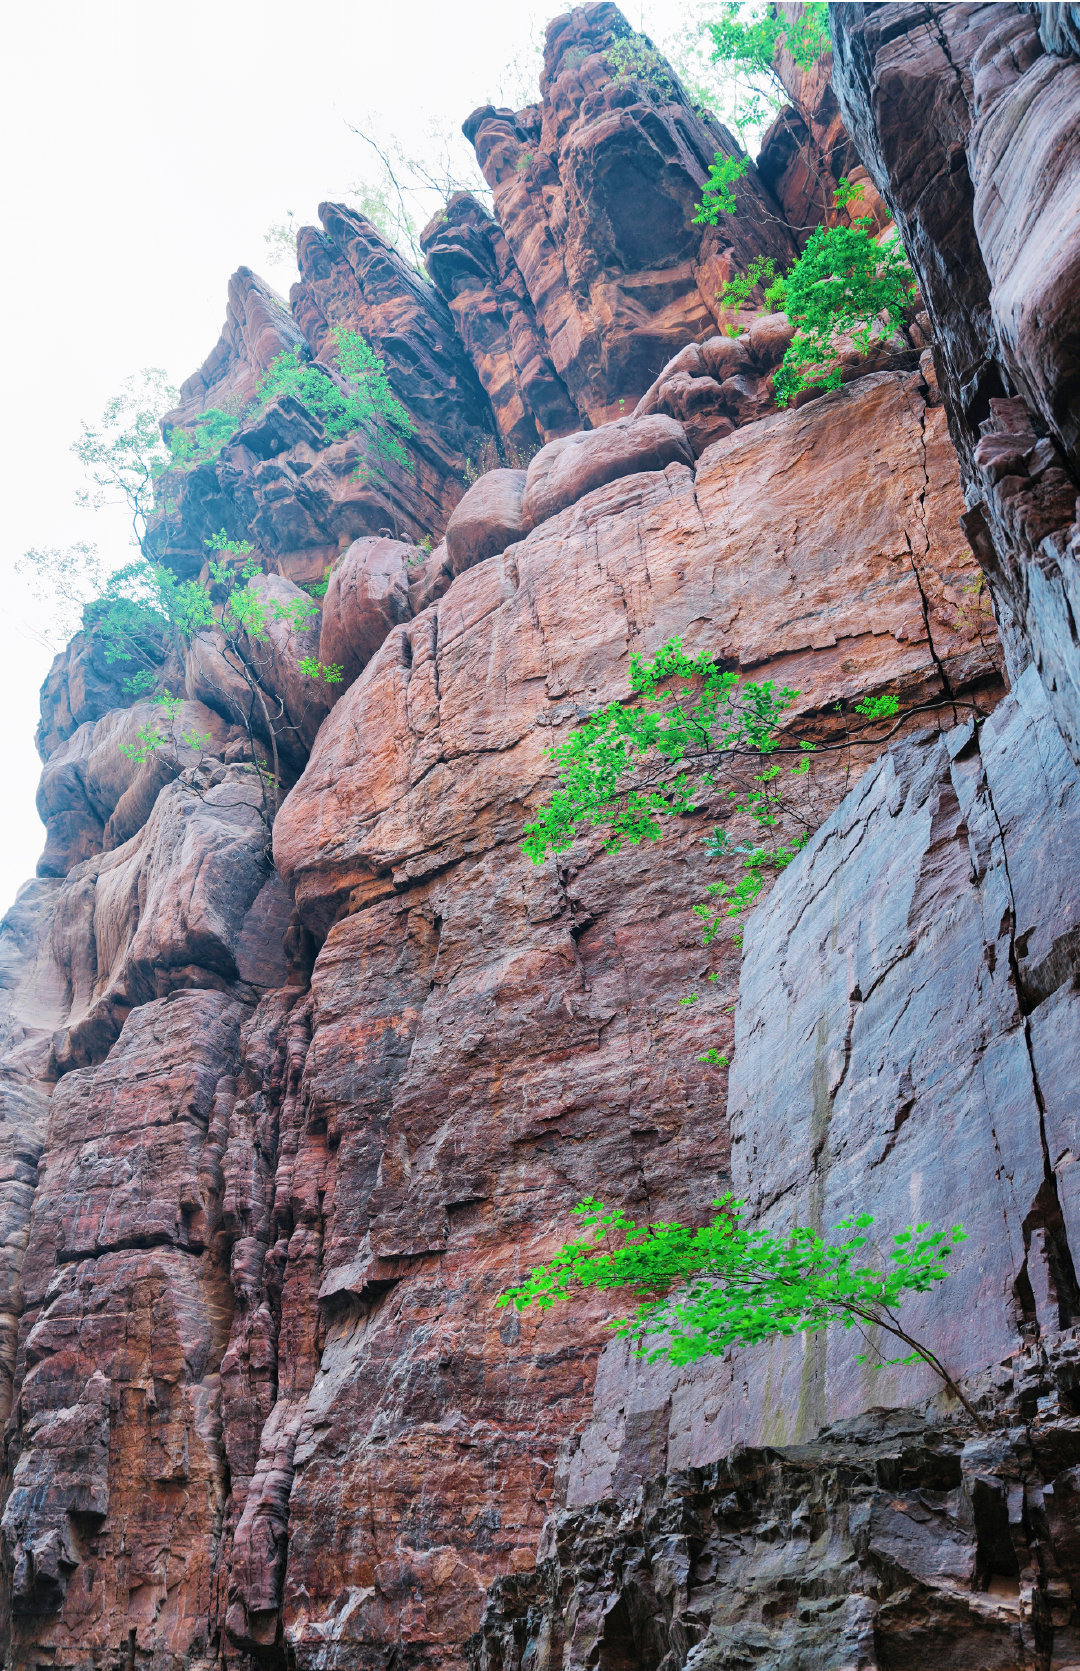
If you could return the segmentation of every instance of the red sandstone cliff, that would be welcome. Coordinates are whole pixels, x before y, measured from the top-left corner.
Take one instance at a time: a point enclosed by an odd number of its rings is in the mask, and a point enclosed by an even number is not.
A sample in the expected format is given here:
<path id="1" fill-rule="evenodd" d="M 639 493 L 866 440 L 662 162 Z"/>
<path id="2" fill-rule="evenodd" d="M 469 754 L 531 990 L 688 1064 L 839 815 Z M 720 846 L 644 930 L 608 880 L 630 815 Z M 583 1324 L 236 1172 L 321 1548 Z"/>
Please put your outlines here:
<path id="1" fill-rule="evenodd" d="M 600 2 L 551 24 L 539 106 L 468 119 L 497 213 L 457 196 L 425 232 L 428 286 L 359 217 L 330 205 L 300 239 L 301 278 L 288 306 L 244 268 L 231 282 L 225 331 L 169 422 L 248 393 L 283 345 L 321 354 L 336 323 L 367 335 L 416 425 L 408 472 L 358 478 L 355 442 L 330 443 L 297 402 L 279 401 L 184 482 L 173 567 L 191 573 L 209 530 L 253 539 L 281 602 L 335 561 L 310 650 L 346 669 L 341 687 L 313 697 L 276 641 L 264 673 L 290 726 L 271 852 L 243 748 L 241 692 L 222 686 L 207 633 L 176 668 L 205 751 L 137 765 L 118 751 L 146 716 L 123 699 L 90 637 L 73 641 L 42 691 L 44 863 L 0 928 L 1 1366 L 9 1407 L 3 1529 L 9 1662 L 14 1667 L 327 1667 L 683 1665 L 849 1666 L 941 1666 L 1067 1666 L 1076 1656 L 1076 1183 L 1077 712 L 1065 618 L 1077 470 L 1070 404 L 1069 122 L 1080 104 L 1072 45 L 1020 7 L 836 7 L 837 88 L 794 89 L 823 158 L 862 157 L 906 239 L 934 327 L 846 365 L 842 389 L 777 413 L 770 384 L 790 329 L 773 315 L 736 340 L 716 333 L 716 287 L 758 250 L 793 253 L 812 205 L 780 139 L 724 236 L 687 225 L 719 133 L 700 121 L 679 86 L 616 86 L 603 65 L 620 14 Z M 596 1306 L 521 1318 L 493 1308 L 499 1290 L 561 1241 L 570 1206 L 599 1188 L 640 1215 L 693 1214 L 730 1183 L 768 1216 L 872 1210 L 970 1222 L 974 1238 L 951 1311 L 930 1305 L 923 1324 L 1014 1432 L 974 1451 L 940 1408 L 867 1419 L 869 1405 L 916 1405 L 934 1390 L 905 1371 L 870 1385 L 851 1372 L 847 1346 L 751 1353 L 689 1373 L 649 1371 L 609 1344 Z M 552 778 L 546 751 L 579 718 L 625 692 L 629 656 L 678 635 L 738 670 L 798 687 L 797 719 L 829 740 L 837 707 L 888 689 L 903 710 L 892 742 L 823 752 L 813 780 L 821 828 L 735 942 L 707 957 L 691 907 L 709 878 L 700 843 L 716 808 L 685 817 L 648 859 L 589 840 L 541 870 L 520 853 L 521 824 Z M 999 131 L 1061 163 L 1024 221 Z M 1010 211 L 1055 254 L 1036 332 Z M 697 1057 L 736 1003 L 732 1081 Z M 995 590 L 1014 689 L 977 587 L 982 562 Z M 720 976 L 695 1010 L 677 1000 L 711 965 Z M 466 458 L 501 461 L 465 491 Z"/>

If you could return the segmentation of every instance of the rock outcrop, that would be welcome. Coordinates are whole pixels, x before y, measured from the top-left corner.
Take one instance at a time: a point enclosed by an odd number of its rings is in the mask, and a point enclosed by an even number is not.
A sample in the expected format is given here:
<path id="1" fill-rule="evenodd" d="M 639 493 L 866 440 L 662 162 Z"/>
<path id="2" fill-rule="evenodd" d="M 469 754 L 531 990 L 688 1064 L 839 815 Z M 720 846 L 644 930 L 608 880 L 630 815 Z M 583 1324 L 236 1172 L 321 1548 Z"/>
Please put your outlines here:
<path id="1" fill-rule="evenodd" d="M 431 277 L 448 302 L 456 326 L 487 395 L 512 464 L 525 459 L 541 443 L 577 428 L 581 418 L 554 366 L 527 287 L 499 225 L 470 194 L 457 192 L 423 232 L 421 240 Z"/>
<path id="2" fill-rule="evenodd" d="M 733 149 L 607 0 L 551 24 L 538 106 L 468 119 L 496 213 L 459 194 L 424 232 L 430 286 L 357 214 L 330 205 L 300 239 L 301 280 L 287 305 L 246 270 L 232 281 L 225 332 L 168 423 L 189 430 L 210 405 L 244 407 L 282 350 L 332 370 L 336 326 L 368 337 L 415 426 L 407 467 L 376 468 L 362 437 L 334 440 L 292 395 L 249 414 L 221 455 L 172 478 L 163 503 L 175 573 L 198 574 L 211 533 L 252 541 L 267 622 L 228 647 L 216 624 L 156 648 L 176 715 L 126 694 L 91 629 L 59 657 L 42 694 L 46 858 L 0 927 L 0 1403 L 6 1408 L 0 1602 L 9 1671 L 269 1671 L 737 1667 L 1064 1671 L 1080 1658 L 1077 1027 L 1080 782 L 1066 620 L 1071 326 L 1062 307 L 1039 338 L 1027 306 L 1028 230 L 1071 283 L 1072 16 L 1007 6 L 836 8 L 836 89 L 781 64 L 824 169 L 868 168 L 912 250 L 929 313 L 870 358 L 845 353 L 843 387 L 777 412 L 771 382 L 792 327 L 775 313 L 731 337 L 718 326 L 717 289 L 756 252 L 790 259 L 816 210 L 781 120 L 721 232 L 691 222 L 712 154 Z M 971 1234 L 951 1282 L 911 1311 L 988 1423 L 978 1436 L 921 1370 L 856 1368 L 846 1337 L 787 1340 L 676 1371 L 612 1342 L 599 1298 L 548 1313 L 496 1310 L 499 1292 L 562 1243 L 575 1202 L 600 1193 L 642 1218 L 700 1217 L 730 1187 L 769 1225 L 830 1224 L 860 1206 L 889 1224 L 964 1219 Z M 543 867 L 521 853 L 522 826 L 556 780 L 550 749 L 603 704 L 625 700 L 630 659 L 676 638 L 735 673 L 790 689 L 785 745 L 814 742 L 800 807 L 810 838 L 747 923 L 704 943 L 693 908 L 717 873 L 702 840 L 715 824 L 743 844 L 754 828 L 722 791 L 674 820 L 656 847 L 610 851 L 596 828 Z M 1061 164 L 1025 207 L 1003 139 Z M 983 582 L 985 569 L 1004 630 L 1012 686 Z"/>
<path id="3" fill-rule="evenodd" d="M 1073 1336 L 1061 1342 L 1056 1376 L 1037 1360 L 1021 1361 L 999 1376 L 999 1431 L 985 1437 L 907 1412 L 888 1411 L 823 1430 L 813 1443 L 783 1449 L 740 1449 L 710 1467 L 662 1475 L 590 1508 L 557 1515 L 546 1525 L 535 1571 L 505 1578 L 493 1588 L 480 1630 L 467 1645 L 471 1671 L 576 1671 L 593 1665 L 663 1667 L 691 1664 L 706 1671 L 857 1666 L 863 1671 L 918 1665 L 956 1671 L 973 1666 L 1000 1671 L 1073 1662 L 1080 1646 L 1073 1618 L 1078 1582 L 1075 1374 L 1078 1346 Z"/>
<path id="4" fill-rule="evenodd" d="M 538 105 L 517 113 L 482 106 L 464 124 L 493 197 L 506 242 L 528 290 L 554 366 L 582 418 L 594 425 L 617 417 L 643 394 L 672 354 L 690 341 L 715 334 L 722 284 L 761 252 L 786 265 L 796 251 L 792 235 L 752 166 L 743 184 L 745 212 L 721 231 L 692 224 L 714 154 L 738 152 L 732 136 L 694 109 L 674 73 L 645 38 L 634 34 L 615 5 L 602 1 L 575 9 L 549 28 Z M 629 68 L 615 74 L 611 48 L 630 40 Z"/>

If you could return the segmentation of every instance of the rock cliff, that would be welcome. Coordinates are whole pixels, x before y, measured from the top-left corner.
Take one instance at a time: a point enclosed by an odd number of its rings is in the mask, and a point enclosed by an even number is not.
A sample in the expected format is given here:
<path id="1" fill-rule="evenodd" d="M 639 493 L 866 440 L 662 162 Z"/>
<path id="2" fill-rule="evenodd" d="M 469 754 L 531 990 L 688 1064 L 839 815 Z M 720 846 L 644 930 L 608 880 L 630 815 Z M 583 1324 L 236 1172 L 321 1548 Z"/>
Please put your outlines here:
<path id="1" fill-rule="evenodd" d="M 214 626 L 159 654 L 178 693 L 174 747 L 142 758 L 134 744 L 153 711 L 125 694 L 92 629 L 59 656 L 42 692 L 44 860 L 0 926 L 0 1390 L 6 1408 L 2 1596 L 9 1667 L 189 1669 L 660 1666 L 1065 1668 L 1080 1661 L 1078 1178 L 1080 707 L 1069 589 L 1076 551 L 1073 155 L 1080 96 L 1072 7 L 836 5 L 832 76 L 780 64 L 793 94 L 722 233 L 690 221 L 713 154 L 735 143 L 695 107 L 658 54 L 625 76 L 609 56 L 629 25 L 602 0 L 552 22 L 537 106 L 468 117 L 496 213 L 459 193 L 423 233 L 429 284 L 352 211 L 328 204 L 299 238 L 300 280 L 287 304 L 245 268 L 231 279 L 223 335 L 165 423 L 182 431 L 211 405 L 239 410 L 282 349 L 327 365 L 335 326 L 367 337 L 414 426 L 405 463 L 376 469 L 362 440 L 333 440 L 297 399 L 280 397 L 171 487 L 166 559 L 181 579 L 198 573 L 210 533 L 255 544 L 266 603 L 286 612 L 328 582 L 300 649 L 343 672 L 336 686 L 304 681 L 280 613 L 260 645 L 260 678 L 278 718 L 260 720 Z M 916 1369 L 859 1370 L 846 1337 L 750 1349 L 679 1372 L 630 1356 L 595 1301 L 543 1315 L 495 1310 L 497 1294 L 560 1244 L 574 1202 L 599 1191 L 641 1217 L 700 1216 L 731 1186 L 766 1224 L 826 1223 L 862 1206 L 891 1221 L 964 1219 L 972 1238 L 947 1292 L 920 1300 L 917 1320 L 984 1412 L 980 1436 Z M 680 817 L 656 849 L 609 852 L 597 832 L 542 868 L 520 852 L 521 825 L 554 780 L 549 748 L 600 705 L 626 696 L 629 658 L 676 637 L 733 671 L 794 688 L 791 732 L 818 740 L 809 786 L 815 833 L 746 924 L 705 948 L 692 907 L 713 875 L 701 845 L 722 799 Z M 917 316 L 870 358 L 845 354 L 842 387 L 777 411 L 771 382 L 792 328 L 774 313 L 735 338 L 718 331 L 717 288 L 759 252 L 787 262 L 822 215 L 803 162 L 809 145 L 832 177 L 865 166 L 919 276 Z M 855 704 L 888 693 L 896 717 L 852 731 Z M 271 820 L 264 778 L 273 747 L 284 798 Z"/>

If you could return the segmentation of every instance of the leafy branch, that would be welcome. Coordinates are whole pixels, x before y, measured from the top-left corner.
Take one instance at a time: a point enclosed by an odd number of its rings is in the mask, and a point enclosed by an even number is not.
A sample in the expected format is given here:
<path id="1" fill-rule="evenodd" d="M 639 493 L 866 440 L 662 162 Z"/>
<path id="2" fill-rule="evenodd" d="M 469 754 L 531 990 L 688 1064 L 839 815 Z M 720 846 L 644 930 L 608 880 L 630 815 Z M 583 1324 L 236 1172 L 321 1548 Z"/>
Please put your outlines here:
<path id="1" fill-rule="evenodd" d="M 621 1210 L 592 1199 L 574 1209 L 591 1234 L 565 1244 L 552 1262 L 534 1268 L 527 1280 L 508 1289 L 496 1303 L 522 1311 L 534 1303 L 544 1310 L 580 1289 L 629 1290 L 636 1309 L 611 1325 L 620 1336 L 638 1336 L 638 1355 L 682 1366 L 737 1346 L 753 1346 L 774 1338 L 822 1332 L 838 1322 L 846 1329 L 880 1329 L 906 1348 L 903 1356 L 883 1360 L 875 1353 L 857 1354 L 857 1361 L 871 1365 L 927 1363 L 981 1429 L 986 1425 L 936 1354 L 903 1325 L 900 1314 L 906 1296 L 927 1292 L 949 1275 L 946 1262 L 966 1237 L 961 1224 L 945 1232 L 920 1223 L 896 1233 L 887 1255 L 874 1264 L 866 1259 L 872 1216 L 861 1212 L 837 1224 L 845 1239 L 833 1243 L 811 1228 L 796 1227 L 784 1235 L 745 1227 L 746 1205 L 728 1193 L 713 1203 L 718 1211 L 709 1223 L 697 1228 L 677 1222 L 639 1225 Z"/>
<path id="2" fill-rule="evenodd" d="M 322 426 L 331 442 L 356 434 L 365 438 L 370 449 L 369 472 L 380 477 L 390 464 L 408 472 L 411 467 L 405 443 L 415 434 L 415 423 L 392 389 L 383 360 L 360 334 L 339 325 L 332 334 L 336 352 L 336 377 L 323 365 L 304 359 L 296 348 L 279 354 L 258 383 L 255 400 L 243 409 L 208 408 L 184 426 L 170 430 L 168 465 L 185 471 L 215 458 L 241 428 L 252 422 L 269 403 L 280 396 L 293 396 Z"/>

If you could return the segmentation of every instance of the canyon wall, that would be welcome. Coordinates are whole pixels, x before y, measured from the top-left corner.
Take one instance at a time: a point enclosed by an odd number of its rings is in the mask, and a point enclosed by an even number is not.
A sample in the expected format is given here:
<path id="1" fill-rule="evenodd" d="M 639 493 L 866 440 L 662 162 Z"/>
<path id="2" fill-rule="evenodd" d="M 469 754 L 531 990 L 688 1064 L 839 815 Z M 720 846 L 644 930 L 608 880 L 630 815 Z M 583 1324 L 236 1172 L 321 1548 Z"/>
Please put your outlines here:
<path id="1" fill-rule="evenodd" d="M 1023 7 L 833 7 L 837 62 L 783 114 L 723 229 L 690 224 L 712 154 L 735 143 L 692 105 L 671 69 L 624 78 L 605 56 L 629 26 L 604 0 L 552 23 L 537 106 L 467 119 L 496 213 L 460 193 L 424 232 L 428 285 L 352 210 L 327 204 L 298 242 L 301 277 L 288 305 L 245 268 L 230 280 L 225 330 L 165 425 L 248 400 L 262 370 L 285 348 L 330 366 L 336 326 L 366 335 L 415 425 L 405 464 L 373 470 L 362 440 L 333 441 L 296 399 L 279 396 L 213 460 L 176 477 L 158 527 L 177 575 L 197 575 L 211 533 L 254 542 L 263 596 L 287 609 L 325 578 L 318 618 L 295 636 L 276 620 L 259 662 L 280 721 L 248 734 L 249 699 L 214 627 L 160 653 L 162 677 L 181 698 L 168 747 L 140 760 L 131 746 L 156 709 L 127 696 L 91 630 L 59 656 L 42 692 L 44 861 L 0 927 L 2 1109 L 0 1374 L 5 1405 L 4 1603 L 10 1668 L 536 1666 L 916 1666 L 1043 1666 L 1072 1664 L 1077 1559 L 1076 972 L 1080 901 L 1072 864 L 1080 797 L 1066 649 L 1068 524 L 1050 566 L 1031 529 L 1075 480 L 1067 316 L 1045 338 L 1008 313 L 993 214 L 955 183 L 989 145 L 971 112 L 972 66 L 989 62 L 996 120 L 1017 130 L 1039 106 L 1064 158 L 1074 48 Z M 859 1371 L 847 1339 L 749 1351 L 683 1373 L 646 1366 L 610 1338 L 596 1301 L 541 1315 L 495 1309 L 498 1293 L 561 1243 L 574 1202 L 599 1192 L 641 1217 L 699 1216 L 729 1186 L 776 1226 L 866 1207 L 891 1220 L 965 1218 L 972 1235 L 956 1278 L 918 1314 L 994 1429 L 976 1441 L 917 1370 Z M 649 850 L 608 851 L 598 831 L 543 867 L 522 855 L 521 827 L 555 779 L 548 751 L 583 717 L 626 694 L 629 658 L 677 637 L 734 671 L 794 688 L 790 734 L 817 740 L 805 794 L 816 833 L 738 936 L 732 923 L 706 948 L 692 907 L 715 874 L 702 843 L 713 824 L 747 833 L 719 792 Z M 845 353 L 842 388 L 777 411 L 770 382 L 792 331 L 775 313 L 720 333 L 717 289 L 760 251 L 789 261 L 819 210 L 805 172 L 808 136 L 832 179 L 860 156 L 908 248 L 922 289 L 910 326 L 865 358 Z M 1004 289 L 965 348 L 979 250 Z M 914 87 L 925 101 L 914 138 L 880 90 Z M 1040 200 L 1046 239 L 1069 206 L 1055 175 Z M 303 680 L 297 654 L 341 664 L 338 686 Z M 942 168 L 958 193 L 946 223 L 931 220 Z M 264 773 L 273 743 L 284 797 L 271 820 Z M 897 717 L 866 724 L 856 704 L 895 695 Z"/>

